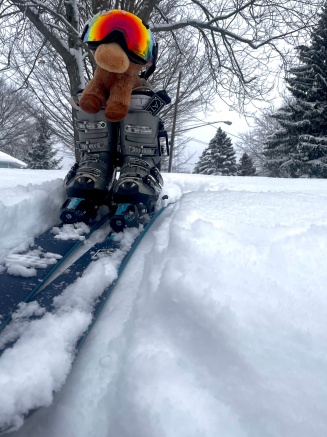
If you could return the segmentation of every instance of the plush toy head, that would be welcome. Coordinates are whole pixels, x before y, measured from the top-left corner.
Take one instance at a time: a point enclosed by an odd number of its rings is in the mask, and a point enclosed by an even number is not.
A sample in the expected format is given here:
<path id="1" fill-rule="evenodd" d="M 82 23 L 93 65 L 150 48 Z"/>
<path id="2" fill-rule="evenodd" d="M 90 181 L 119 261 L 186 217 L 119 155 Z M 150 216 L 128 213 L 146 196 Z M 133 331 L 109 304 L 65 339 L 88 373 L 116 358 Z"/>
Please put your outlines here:
<path id="1" fill-rule="evenodd" d="M 129 108 L 132 89 L 142 85 L 142 80 L 138 75 L 144 67 L 151 66 L 155 61 L 156 46 L 151 32 L 138 17 L 128 12 L 119 10 L 114 10 L 96 14 L 86 25 L 81 38 L 89 45 L 90 49 L 95 50 L 95 58 L 97 65 L 94 77 L 85 88 L 80 100 L 80 105 L 83 110 L 89 113 L 97 113 L 105 104 L 105 116 L 111 121 L 119 121 L 125 117 Z"/>

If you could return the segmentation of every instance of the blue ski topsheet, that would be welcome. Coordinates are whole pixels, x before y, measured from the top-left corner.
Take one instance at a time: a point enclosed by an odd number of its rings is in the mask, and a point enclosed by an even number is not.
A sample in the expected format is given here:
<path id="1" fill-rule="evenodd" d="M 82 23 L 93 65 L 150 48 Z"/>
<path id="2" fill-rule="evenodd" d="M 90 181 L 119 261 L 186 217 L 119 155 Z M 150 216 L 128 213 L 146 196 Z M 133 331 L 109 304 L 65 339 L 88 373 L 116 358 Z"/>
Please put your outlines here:
<path id="1" fill-rule="evenodd" d="M 41 290 L 35 293 L 33 297 L 28 300 L 28 302 L 35 301 L 48 312 L 52 311 L 53 299 L 61 294 L 65 290 L 67 286 L 75 282 L 78 277 L 82 275 L 91 262 L 102 257 L 111 256 L 117 249 L 121 248 L 121 238 L 117 239 L 115 238 L 117 234 L 111 231 L 103 242 L 94 245 L 55 279 Z M 75 349 L 75 357 L 96 321 L 120 276 L 124 270 L 136 249 L 157 217 L 161 214 L 164 208 L 158 211 L 144 227 L 143 231 L 138 235 L 132 244 L 131 248 L 122 260 L 118 268 L 117 277 L 103 292 L 97 299 L 93 308 L 91 321 L 89 326 L 77 343 Z M 15 340 L 11 343 L 7 343 L 2 350 L 1 353 L 14 345 Z M 8 432 L 12 429 L 10 426 L 0 429 L 0 434 Z M 34 413 L 36 409 L 32 410 L 26 411 L 25 418 Z M 39 317 L 33 316 L 28 318 L 31 320 Z"/>
<path id="2" fill-rule="evenodd" d="M 9 273 L 4 266 L 4 271 L 0 275 L 0 331 L 9 323 L 11 314 L 17 309 L 19 302 L 27 302 L 32 299 L 35 293 L 41 288 L 44 283 L 58 268 L 86 239 L 108 219 L 107 215 L 94 224 L 88 232 L 84 234 L 83 238 L 78 240 L 74 239 L 62 240 L 64 239 L 56 239 L 54 234 L 51 229 L 35 238 L 34 244 L 25 251 L 15 254 L 14 256 L 23 258 L 33 256 L 33 251 L 37 251 L 40 262 L 44 261 L 42 268 L 38 268 L 34 270 L 35 275 L 29 277 L 23 276 L 17 276 Z M 58 260 L 51 263 L 48 262 L 48 254 L 52 254 L 52 258 Z"/>
<path id="3" fill-rule="evenodd" d="M 54 297 L 58 295 L 69 285 L 75 281 L 80 276 L 81 276 L 90 263 L 104 256 L 109 256 L 118 249 L 120 248 L 120 242 L 115 239 L 115 233 L 111 232 L 103 242 L 95 244 L 90 251 L 87 252 L 51 283 L 37 295 L 35 296 L 35 300 L 48 311 L 50 311 Z M 91 323 L 86 331 L 79 340 L 76 346 L 76 352 L 78 352 L 92 328 L 98 317 L 106 301 L 110 295 L 133 254 L 148 230 L 154 222 L 157 217 L 163 212 L 164 208 L 161 208 L 159 211 L 151 215 L 150 221 L 145 225 L 143 230 L 134 241 L 129 251 L 122 260 L 118 268 L 117 277 L 104 291 L 98 298 L 93 310 Z"/>
<path id="4" fill-rule="evenodd" d="M 41 291 L 35 295 L 33 301 L 37 301 L 46 311 L 51 311 L 53 299 L 61 293 L 69 285 L 73 283 L 80 277 L 91 262 L 105 256 L 109 256 L 118 249 L 120 248 L 120 241 L 115 240 L 116 232 L 110 232 L 104 241 L 96 244 L 87 252 L 84 254 Z M 94 309 L 94 315 L 98 313 L 103 302 L 107 297 L 109 288 L 112 289 L 133 253 L 148 229 L 154 221 L 157 216 L 164 210 L 162 209 L 154 215 L 152 215 L 151 220 L 145 225 L 143 230 L 134 241 L 130 250 L 123 259 L 118 269 L 118 277 L 98 299 Z"/>
<path id="5" fill-rule="evenodd" d="M 107 237 L 105 241 L 95 244 L 89 251 L 84 254 L 41 291 L 34 296 L 33 301 L 37 301 L 40 305 L 48 311 L 51 311 L 53 299 L 63 291 L 69 285 L 75 282 L 80 277 L 91 262 L 96 260 L 103 256 L 109 256 L 112 251 L 114 251 L 120 247 L 120 243 L 114 240 L 116 234 L 111 232 Z"/>

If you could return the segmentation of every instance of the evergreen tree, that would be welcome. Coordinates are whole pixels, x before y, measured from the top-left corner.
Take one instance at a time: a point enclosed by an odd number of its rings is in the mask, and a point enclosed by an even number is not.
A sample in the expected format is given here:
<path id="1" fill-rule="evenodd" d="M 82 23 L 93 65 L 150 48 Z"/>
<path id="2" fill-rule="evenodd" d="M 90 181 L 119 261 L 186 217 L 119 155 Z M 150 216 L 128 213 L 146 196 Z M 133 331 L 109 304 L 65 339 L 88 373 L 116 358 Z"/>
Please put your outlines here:
<path id="1" fill-rule="evenodd" d="M 300 155 L 297 148 L 298 140 L 297 127 L 291 124 L 296 121 L 298 115 L 296 111 L 296 103 L 289 102 L 279 109 L 276 114 L 272 115 L 273 119 L 278 121 L 279 127 L 276 128 L 275 132 L 267 136 L 267 139 L 264 151 L 264 155 L 266 159 L 265 166 L 268 172 L 268 175 L 272 177 L 278 177 L 293 178 L 301 176 L 299 169 L 301 161 Z"/>
<path id="2" fill-rule="evenodd" d="M 239 165 L 238 168 L 237 175 L 242 176 L 254 176 L 256 172 L 256 169 L 253 164 L 252 160 L 248 154 L 244 153 L 240 159 Z"/>
<path id="3" fill-rule="evenodd" d="M 302 45 L 297 48 L 299 65 L 289 70 L 290 75 L 286 80 L 290 92 L 293 98 L 291 102 L 279 110 L 274 116 L 279 121 L 280 129 L 268 138 L 265 150 L 265 155 L 267 159 L 266 166 L 271 176 L 280 177 L 314 177 L 327 178 L 327 3 L 325 3 L 316 28 L 311 35 L 311 42 L 309 46 Z"/>
<path id="4" fill-rule="evenodd" d="M 60 169 L 59 165 L 62 159 L 63 158 L 57 159 L 54 158 L 57 153 L 57 151 L 53 149 L 53 142 L 50 127 L 46 117 L 43 115 L 36 121 L 36 133 L 25 161 L 30 169 L 44 169 L 48 170 L 55 169 Z"/>
<path id="5" fill-rule="evenodd" d="M 237 169 L 235 153 L 233 148 L 231 139 L 227 137 L 226 133 L 219 127 L 214 137 L 210 142 L 208 147 L 203 152 L 198 162 L 195 166 L 193 173 L 199 174 L 216 175 L 222 175 L 227 176 L 236 175 Z"/>

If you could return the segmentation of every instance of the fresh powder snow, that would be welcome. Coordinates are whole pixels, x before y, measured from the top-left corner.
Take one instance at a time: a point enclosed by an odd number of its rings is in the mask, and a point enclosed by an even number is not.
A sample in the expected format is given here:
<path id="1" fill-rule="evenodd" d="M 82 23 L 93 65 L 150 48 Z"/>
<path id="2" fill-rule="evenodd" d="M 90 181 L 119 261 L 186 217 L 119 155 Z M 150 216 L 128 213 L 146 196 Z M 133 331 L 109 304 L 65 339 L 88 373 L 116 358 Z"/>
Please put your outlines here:
<path id="1" fill-rule="evenodd" d="M 10 324 L 0 336 L 0 345 L 18 340 L 0 356 L 0 427 L 12 422 L 17 429 L 9 435 L 20 437 L 200 437 L 323 437 L 327 435 L 327 292 L 327 180 L 299 180 L 250 177 L 227 177 L 164 173 L 165 186 L 162 195 L 168 194 L 170 203 L 148 232 L 129 263 L 75 361 L 74 349 L 79 338 L 89 325 L 93 306 L 101 292 L 116 279 L 119 264 L 141 229 L 129 229 L 116 236 L 123 243 L 114 255 L 95 260 L 80 278 L 55 299 L 53 313 L 48 313 L 36 303 L 22 304 Z M 11 266 L 15 274 L 24 274 L 25 269 L 42 268 L 37 253 L 20 263 L 16 260 L 19 249 L 27 249 L 36 235 L 52 227 L 56 236 L 60 207 L 65 198 L 63 183 L 64 171 L 48 171 L 0 169 L 0 264 L 3 271 Z M 22 417 L 28 410 L 40 408 L 35 413 L 23 421 Z M 47 254 L 48 262 L 56 263 L 56 254 Z M 97 238 L 102 238 L 109 229 L 103 228 Z M 75 238 L 68 228 L 66 238 Z M 38 316 L 33 322 L 28 319 L 33 315 Z"/>

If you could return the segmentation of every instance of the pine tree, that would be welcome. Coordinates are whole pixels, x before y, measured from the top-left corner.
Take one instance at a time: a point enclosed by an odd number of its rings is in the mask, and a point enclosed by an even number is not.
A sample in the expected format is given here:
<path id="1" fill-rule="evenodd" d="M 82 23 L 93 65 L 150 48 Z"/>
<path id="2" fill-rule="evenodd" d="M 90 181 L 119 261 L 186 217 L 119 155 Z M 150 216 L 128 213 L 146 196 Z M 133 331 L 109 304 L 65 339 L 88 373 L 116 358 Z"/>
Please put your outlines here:
<path id="1" fill-rule="evenodd" d="M 316 29 L 312 33 L 310 46 L 302 45 L 297 48 L 299 65 L 289 70 L 290 75 L 286 80 L 290 92 L 293 98 L 291 102 L 279 110 L 274 116 L 278 121 L 281 128 L 268 138 L 265 150 L 265 155 L 267 159 L 266 166 L 270 172 L 270 176 L 281 177 L 314 177 L 327 178 L 327 3 L 324 4 Z"/>
<path id="2" fill-rule="evenodd" d="M 272 116 L 273 119 L 278 121 L 279 127 L 275 131 L 275 132 L 267 136 L 267 140 L 264 151 L 264 155 L 266 159 L 265 166 L 269 176 L 274 177 L 296 178 L 300 176 L 299 169 L 301 161 L 300 155 L 297 148 L 298 140 L 297 127 L 291 124 L 297 119 L 296 106 L 293 102 L 288 102 L 274 114 Z"/>
<path id="3" fill-rule="evenodd" d="M 54 158 L 57 153 L 57 151 L 53 149 L 53 142 L 50 127 L 45 115 L 40 116 L 36 123 L 36 134 L 29 151 L 25 161 L 30 169 L 45 169 L 47 170 L 58 169 L 62 168 L 59 165 L 62 159 L 63 158 L 57 159 Z"/>
<path id="4" fill-rule="evenodd" d="M 199 174 L 216 175 L 222 175 L 227 176 L 236 175 L 237 169 L 235 153 L 233 148 L 231 139 L 227 137 L 226 133 L 219 127 L 214 137 L 210 142 L 208 147 L 203 152 L 198 162 L 195 166 L 193 173 Z"/>
<path id="5" fill-rule="evenodd" d="M 253 164 L 252 160 L 248 154 L 244 153 L 240 159 L 239 165 L 238 168 L 237 175 L 242 176 L 254 176 L 256 172 L 256 169 Z"/>

